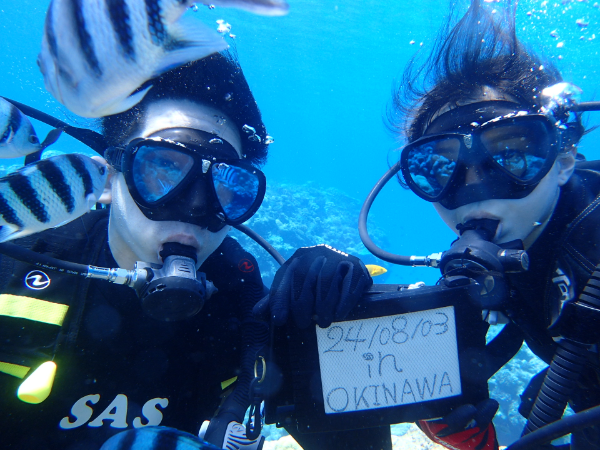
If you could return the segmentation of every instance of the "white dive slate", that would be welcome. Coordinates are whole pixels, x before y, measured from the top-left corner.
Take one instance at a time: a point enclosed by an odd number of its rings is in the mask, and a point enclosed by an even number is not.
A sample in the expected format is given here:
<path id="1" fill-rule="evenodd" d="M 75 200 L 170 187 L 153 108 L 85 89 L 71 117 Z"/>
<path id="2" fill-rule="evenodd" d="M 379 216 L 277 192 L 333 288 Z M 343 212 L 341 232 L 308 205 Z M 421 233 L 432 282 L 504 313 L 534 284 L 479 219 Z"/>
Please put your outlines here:
<path id="1" fill-rule="evenodd" d="M 325 413 L 329 414 L 383 408 L 441 399 L 461 394 L 461 386 L 454 306 L 447 306 L 422 311 L 334 323 L 326 329 L 316 328 Z"/>

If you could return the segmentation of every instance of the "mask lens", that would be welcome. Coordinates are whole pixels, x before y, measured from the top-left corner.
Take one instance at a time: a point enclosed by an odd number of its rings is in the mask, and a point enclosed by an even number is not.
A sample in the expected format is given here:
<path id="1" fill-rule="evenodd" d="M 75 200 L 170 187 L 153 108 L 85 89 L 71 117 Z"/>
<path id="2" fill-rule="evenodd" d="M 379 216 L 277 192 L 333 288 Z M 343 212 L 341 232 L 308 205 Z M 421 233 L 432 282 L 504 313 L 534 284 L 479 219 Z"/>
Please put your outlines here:
<path id="1" fill-rule="evenodd" d="M 521 123 L 517 122 L 497 125 L 485 128 L 480 135 L 481 142 L 492 158 L 499 166 L 521 180 L 526 181 L 534 179 L 543 168 L 550 154 L 552 143 L 548 127 L 540 120 L 532 120 Z"/>
<path id="2" fill-rule="evenodd" d="M 420 143 L 416 143 L 409 147 L 405 162 L 408 172 L 412 181 L 423 193 L 432 198 L 437 197 L 448 183 L 453 173 L 456 168 L 456 164 L 461 146 L 461 141 L 462 137 L 452 136 L 448 136 Z"/>
<path id="3" fill-rule="evenodd" d="M 259 191 L 259 177 L 245 168 L 224 163 L 219 163 L 211 165 L 213 183 L 218 200 L 228 220 L 234 220 L 238 219 L 248 212 L 253 206 Z"/>
<path id="4" fill-rule="evenodd" d="M 135 154 L 132 166 L 133 181 L 136 189 L 144 200 L 150 203 L 156 202 L 160 200 L 164 197 L 186 177 L 194 165 L 194 159 L 189 155 L 172 149 L 149 146 L 141 146 Z"/>

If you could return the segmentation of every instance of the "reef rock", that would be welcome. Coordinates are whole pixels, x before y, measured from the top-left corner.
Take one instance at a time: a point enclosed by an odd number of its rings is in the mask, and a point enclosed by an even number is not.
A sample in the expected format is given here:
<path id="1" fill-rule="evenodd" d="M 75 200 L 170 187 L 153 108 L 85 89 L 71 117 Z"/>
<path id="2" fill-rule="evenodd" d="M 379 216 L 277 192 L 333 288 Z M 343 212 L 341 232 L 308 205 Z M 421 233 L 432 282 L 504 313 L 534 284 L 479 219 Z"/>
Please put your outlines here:
<path id="1" fill-rule="evenodd" d="M 365 264 L 376 264 L 386 267 L 390 265 L 371 255 L 360 240 L 357 227 L 359 212 L 363 203 L 334 188 L 324 188 L 316 183 L 311 182 L 301 185 L 281 184 L 269 182 L 266 196 L 258 213 L 245 223 L 269 242 L 287 259 L 297 248 L 322 244 L 327 244 L 345 252 L 361 258 Z M 260 246 L 243 234 L 234 230 L 231 235 L 240 241 L 241 245 L 256 256 L 266 285 L 270 286 L 278 265 Z M 369 221 L 369 233 L 380 246 L 385 247 L 387 243 L 384 233 L 374 224 Z M 385 274 L 376 278 L 378 283 L 385 283 Z"/>

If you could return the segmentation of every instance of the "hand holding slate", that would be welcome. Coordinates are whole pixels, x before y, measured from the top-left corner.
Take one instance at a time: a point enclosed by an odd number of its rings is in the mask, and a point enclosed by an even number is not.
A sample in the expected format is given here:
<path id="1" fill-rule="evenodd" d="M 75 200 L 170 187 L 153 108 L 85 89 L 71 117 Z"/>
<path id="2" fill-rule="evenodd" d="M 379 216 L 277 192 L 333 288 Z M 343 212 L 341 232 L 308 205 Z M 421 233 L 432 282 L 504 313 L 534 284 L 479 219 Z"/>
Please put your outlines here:
<path id="1" fill-rule="evenodd" d="M 372 286 L 373 282 L 367 269 L 360 259 L 324 245 L 319 245 L 314 247 L 300 248 L 292 256 L 277 272 L 269 294 L 254 307 L 254 314 L 259 318 L 270 318 L 276 326 L 284 325 L 287 321 L 290 313 L 296 325 L 302 329 L 316 322 L 321 328 L 326 328 L 334 321 L 342 320 L 356 304 L 366 289 Z"/>

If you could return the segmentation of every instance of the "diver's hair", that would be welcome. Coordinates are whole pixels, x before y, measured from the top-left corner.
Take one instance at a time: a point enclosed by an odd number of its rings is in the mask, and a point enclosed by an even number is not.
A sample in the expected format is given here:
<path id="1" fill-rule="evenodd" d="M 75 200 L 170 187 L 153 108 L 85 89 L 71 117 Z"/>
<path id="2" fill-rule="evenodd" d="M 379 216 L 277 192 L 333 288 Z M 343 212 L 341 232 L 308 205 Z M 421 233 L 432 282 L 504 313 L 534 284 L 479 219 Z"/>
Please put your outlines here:
<path id="1" fill-rule="evenodd" d="M 163 99 L 188 100 L 208 105 L 226 114 L 235 124 L 242 142 L 242 153 L 247 161 L 259 167 L 267 160 L 266 129 L 259 109 L 234 52 L 224 51 L 187 64 L 149 81 L 152 87 L 141 102 L 130 110 L 115 115 L 104 117 L 101 121 L 102 130 L 108 144 L 112 146 L 123 145 L 144 119 L 148 104 Z M 261 141 L 247 139 L 249 135 L 242 129 L 245 124 L 254 128 Z"/>
<path id="2" fill-rule="evenodd" d="M 510 0 L 505 0 L 505 5 L 494 3 L 495 14 L 489 13 L 479 0 L 473 0 L 467 12 L 455 25 L 457 8 L 455 3 L 436 40 L 433 50 L 424 63 L 418 64 L 418 54 L 413 57 L 405 70 L 400 84 L 394 87 L 392 103 L 388 108 L 387 125 L 392 132 L 398 135 L 404 143 L 413 141 L 421 137 L 428 126 L 442 108 L 450 109 L 473 97 L 477 90 L 484 86 L 489 86 L 509 98 L 518 102 L 520 106 L 536 112 L 540 107 L 540 96 L 542 89 L 563 81 L 560 73 L 550 62 L 539 57 L 524 47 L 516 37 L 515 22 L 516 5 Z M 583 133 L 581 119 L 578 114 L 576 118 L 578 141 Z"/>

